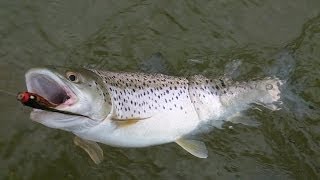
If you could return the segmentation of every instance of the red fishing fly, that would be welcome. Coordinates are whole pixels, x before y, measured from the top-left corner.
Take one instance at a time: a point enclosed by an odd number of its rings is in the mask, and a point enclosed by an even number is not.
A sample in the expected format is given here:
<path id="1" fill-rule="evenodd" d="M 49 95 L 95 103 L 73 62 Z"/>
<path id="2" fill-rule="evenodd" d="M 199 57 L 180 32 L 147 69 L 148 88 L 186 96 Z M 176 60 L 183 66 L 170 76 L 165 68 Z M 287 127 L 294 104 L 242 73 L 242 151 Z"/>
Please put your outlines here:
<path id="1" fill-rule="evenodd" d="M 57 106 L 56 104 L 50 102 L 41 96 L 37 94 L 28 92 L 20 92 L 22 93 L 18 93 L 17 98 L 21 103 L 27 106 L 38 109 L 42 109 L 45 110 L 49 108 L 53 108 Z"/>

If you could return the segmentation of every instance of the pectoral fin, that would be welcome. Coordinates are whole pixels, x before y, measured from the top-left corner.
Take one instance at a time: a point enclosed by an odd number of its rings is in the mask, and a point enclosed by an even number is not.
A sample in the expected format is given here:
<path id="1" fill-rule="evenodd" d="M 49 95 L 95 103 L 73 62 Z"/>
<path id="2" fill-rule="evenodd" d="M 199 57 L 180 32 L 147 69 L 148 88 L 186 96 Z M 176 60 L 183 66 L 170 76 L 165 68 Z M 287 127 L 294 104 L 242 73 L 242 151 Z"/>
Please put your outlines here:
<path id="1" fill-rule="evenodd" d="M 126 121 L 120 120 L 115 120 L 114 122 L 117 126 L 119 128 L 128 127 L 128 126 L 136 124 L 139 120 L 133 119 L 129 120 L 124 120 Z"/>
<path id="2" fill-rule="evenodd" d="M 246 116 L 246 115 L 239 112 L 237 113 L 236 113 L 228 118 L 227 117 L 227 121 L 229 121 L 235 124 L 240 124 L 256 127 L 260 125 L 260 123 L 254 119 L 251 118 L 253 117 Z M 256 108 L 260 111 L 262 111 L 258 108 Z"/>
<path id="3" fill-rule="evenodd" d="M 94 162 L 96 164 L 98 164 L 102 162 L 103 160 L 103 151 L 97 143 L 93 141 L 86 140 L 76 136 L 74 139 L 74 144 L 80 147 L 87 152 L 87 153 Z"/>
<path id="4" fill-rule="evenodd" d="M 111 120 L 116 121 L 124 121 L 122 122 L 127 121 L 136 121 L 145 120 L 151 117 L 139 118 L 125 118 L 121 119 L 116 117 L 111 117 Z"/>
<path id="5" fill-rule="evenodd" d="M 208 152 L 206 146 L 203 142 L 195 140 L 184 139 L 180 139 L 176 141 L 176 143 L 188 152 L 195 156 L 199 158 L 207 158 L 208 156 Z"/>

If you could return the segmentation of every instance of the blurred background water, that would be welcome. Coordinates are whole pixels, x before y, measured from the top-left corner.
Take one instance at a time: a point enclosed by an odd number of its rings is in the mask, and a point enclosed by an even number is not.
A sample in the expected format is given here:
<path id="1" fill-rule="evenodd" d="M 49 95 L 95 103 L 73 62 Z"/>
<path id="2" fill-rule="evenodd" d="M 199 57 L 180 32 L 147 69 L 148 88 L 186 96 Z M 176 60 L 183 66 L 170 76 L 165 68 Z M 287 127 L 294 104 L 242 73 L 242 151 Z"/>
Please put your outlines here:
<path id="1" fill-rule="evenodd" d="M 202 74 L 212 78 L 228 73 L 237 80 L 246 80 L 268 76 L 279 76 L 287 80 L 284 103 L 281 110 L 274 112 L 265 109 L 258 111 L 253 109 L 245 112 L 244 119 L 255 121 L 259 126 L 251 126 L 240 124 L 226 124 L 225 127 L 232 125 L 234 129 L 215 129 L 201 138 L 208 145 L 209 159 L 197 159 L 173 144 L 137 149 L 114 148 L 103 144 L 105 159 L 102 164 L 96 165 L 89 159 L 85 152 L 73 145 L 71 134 L 58 130 L 50 129 L 31 121 L 29 117 L 30 109 L 19 104 L 14 97 L 1 92 L 0 110 L 0 179 L 187 179 L 320 179 L 320 173 L 320 75 L 320 0 L 263 1 L 253 0 L 217 0 L 137 1 L 112 0 L 98 1 L 72 0 L 68 1 L 56 0 L 11 1 L 0 0 L 0 89 L 14 93 L 25 90 L 24 73 L 28 68 L 45 65 L 78 66 L 112 70 L 161 72 L 172 75 L 186 76 L 194 74 Z M 156 52 L 163 54 L 163 60 L 147 60 Z"/>

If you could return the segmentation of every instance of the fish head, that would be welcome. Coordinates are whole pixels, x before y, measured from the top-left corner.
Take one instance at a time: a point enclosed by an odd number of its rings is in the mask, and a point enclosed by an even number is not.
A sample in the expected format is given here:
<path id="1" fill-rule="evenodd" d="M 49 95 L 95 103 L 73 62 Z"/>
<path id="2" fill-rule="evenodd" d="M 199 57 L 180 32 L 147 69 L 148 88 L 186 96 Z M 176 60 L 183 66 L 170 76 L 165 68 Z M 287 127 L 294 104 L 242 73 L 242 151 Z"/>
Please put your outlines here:
<path id="1" fill-rule="evenodd" d="M 32 68 L 25 74 L 27 90 L 32 93 L 35 93 L 41 96 L 53 104 L 58 105 L 54 108 L 60 111 L 69 112 L 80 115 L 81 116 L 37 109 L 33 109 L 30 117 L 33 120 L 41 123 L 49 127 L 72 131 L 72 129 L 78 129 L 83 126 L 98 123 L 104 120 L 111 111 L 111 101 L 102 79 L 96 74 L 88 69 L 80 68 L 50 67 L 46 67 L 42 68 Z"/>

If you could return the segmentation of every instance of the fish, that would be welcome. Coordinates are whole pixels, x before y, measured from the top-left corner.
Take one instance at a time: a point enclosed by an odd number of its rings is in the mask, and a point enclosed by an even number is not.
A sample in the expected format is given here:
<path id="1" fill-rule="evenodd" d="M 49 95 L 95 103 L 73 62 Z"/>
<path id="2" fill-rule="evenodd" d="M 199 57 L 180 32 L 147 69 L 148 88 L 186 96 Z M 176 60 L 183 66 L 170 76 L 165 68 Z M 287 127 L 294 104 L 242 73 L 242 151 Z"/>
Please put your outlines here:
<path id="1" fill-rule="evenodd" d="M 128 72 L 118 72 L 81 68 L 51 67 L 41 67 L 28 70 L 25 75 L 27 91 L 38 95 L 57 106 L 51 107 L 57 112 L 34 108 L 30 115 L 31 119 L 48 127 L 64 130 L 73 133 L 75 137 L 74 142 L 86 151 L 95 163 L 100 163 L 103 158 L 103 152 L 98 143 L 119 147 L 133 148 L 159 145 L 173 142 L 180 146 L 189 153 L 199 158 L 208 158 L 208 151 L 204 142 L 189 136 L 191 134 L 201 133 L 200 128 L 221 120 L 228 121 L 238 113 L 258 105 L 274 111 L 279 109 L 278 104 L 281 100 L 281 88 L 283 81 L 275 77 L 270 77 L 241 82 L 236 82 L 223 76 L 212 80 L 202 75 L 195 75 L 188 77 L 179 77 L 156 73 Z M 60 112 L 58 111 L 69 112 L 69 114 Z"/>

